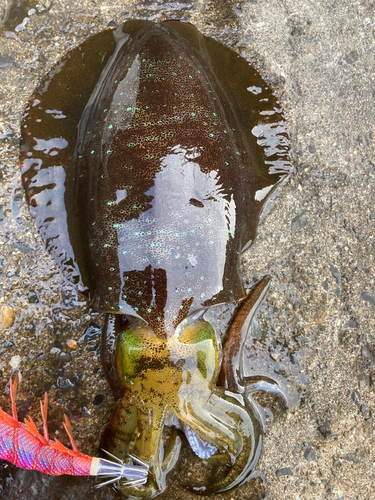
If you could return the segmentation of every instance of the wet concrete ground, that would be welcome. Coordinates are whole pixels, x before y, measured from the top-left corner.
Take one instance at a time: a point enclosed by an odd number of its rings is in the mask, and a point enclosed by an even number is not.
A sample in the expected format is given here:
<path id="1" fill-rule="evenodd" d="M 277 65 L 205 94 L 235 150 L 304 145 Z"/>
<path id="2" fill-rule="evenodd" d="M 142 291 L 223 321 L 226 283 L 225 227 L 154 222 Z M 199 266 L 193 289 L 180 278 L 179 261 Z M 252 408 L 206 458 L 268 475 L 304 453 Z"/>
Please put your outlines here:
<path id="1" fill-rule="evenodd" d="M 97 351 L 102 318 L 89 310 L 84 300 L 67 285 L 41 244 L 25 203 L 18 167 L 18 141 L 23 108 L 39 80 L 59 57 L 94 33 L 133 17 L 157 20 L 171 18 L 191 20 L 203 33 L 227 44 L 250 60 L 279 91 L 290 123 L 295 171 L 267 208 L 256 241 L 243 258 L 243 273 L 246 281 L 271 273 L 273 280 L 248 342 L 248 373 L 267 361 L 270 372 L 280 371 L 300 389 L 301 403 L 287 414 L 273 401 L 274 418 L 265 437 L 262 456 L 257 468 L 262 477 L 238 489 L 211 497 L 216 500 L 236 498 L 364 500 L 375 498 L 374 414 L 375 350 L 375 156 L 374 1 L 333 0 L 308 2 L 299 0 L 162 2 L 64 0 L 51 4 L 28 2 L 29 22 L 24 21 L 26 9 L 17 12 L 17 0 L 0 34 L 0 148 L 0 305 L 12 308 L 16 319 L 11 327 L 11 309 L 1 308 L 3 327 L 0 341 L 1 407 L 10 410 L 6 386 L 13 368 L 19 365 L 23 378 L 17 402 L 21 419 L 30 413 L 40 424 L 38 402 L 46 389 L 50 396 L 50 434 L 62 439 L 61 414 L 70 414 L 79 447 L 88 454 L 96 451 L 101 426 L 107 421 L 113 401 L 102 373 Z M 2 499 L 42 499 L 113 498 L 109 488 L 93 493 L 91 479 L 49 478 L 37 473 L 18 470 L 2 463 Z M 181 487 L 205 467 L 186 452 L 170 476 L 170 486 L 160 499 L 195 499 L 195 495 Z"/>

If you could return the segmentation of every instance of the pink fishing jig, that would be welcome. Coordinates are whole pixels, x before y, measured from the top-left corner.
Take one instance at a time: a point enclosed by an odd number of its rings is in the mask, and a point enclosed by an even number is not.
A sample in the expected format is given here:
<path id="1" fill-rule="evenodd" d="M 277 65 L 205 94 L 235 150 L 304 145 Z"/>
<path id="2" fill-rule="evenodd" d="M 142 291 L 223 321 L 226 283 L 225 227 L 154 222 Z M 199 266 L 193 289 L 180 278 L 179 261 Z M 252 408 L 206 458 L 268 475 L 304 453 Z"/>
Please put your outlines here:
<path id="1" fill-rule="evenodd" d="M 50 440 L 47 425 L 47 414 L 48 400 L 47 393 L 45 393 L 44 403 L 40 402 L 43 425 L 43 435 L 41 435 L 31 417 L 26 418 L 23 423 L 18 420 L 15 399 L 19 379 L 17 374 L 14 381 L 10 380 L 10 393 L 12 412 L 12 416 L 3 411 L 0 406 L 0 459 L 8 461 L 16 466 L 24 469 L 37 470 L 50 475 L 60 475 L 64 474 L 76 476 L 86 476 L 90 475 L 110 478 L 106 482 L 101 483 L 98 487 L 110 484 L 124 478 L 128 481 L 129 486 L 141 485 L 147 483 L 148 465 L 136 457 L 129 455 L 137 465 L 129 465 L 109 454 L 115 461 L 90 456 L 80 453 L 73 438 L 71 425 L 66 415 L 64 425 L 73 449 L 66 448 L 58 439 Z"/>

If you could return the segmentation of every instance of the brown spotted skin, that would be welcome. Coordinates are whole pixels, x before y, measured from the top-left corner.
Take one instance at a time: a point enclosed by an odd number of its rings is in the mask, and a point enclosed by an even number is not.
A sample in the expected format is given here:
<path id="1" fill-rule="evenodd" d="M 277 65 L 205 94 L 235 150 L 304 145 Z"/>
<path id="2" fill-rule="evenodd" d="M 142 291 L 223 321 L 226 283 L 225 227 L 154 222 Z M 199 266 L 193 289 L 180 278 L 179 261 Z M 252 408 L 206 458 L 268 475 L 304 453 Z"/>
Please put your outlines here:
<path id="1" fill-rule="evenodd" d="M 174 342 L 177 326 L 200 310 L 225 302 L 239 303 L 246 295 L 238 271 L 240 253 L 254 240 L 260 212 L 266 198 L 289 170 L 289 143 L 286 123 L 277 100 L 256 70 L 232 50 L 203 35 L 189 23 L 169 21 L 158 24 L 146 21 L 129 21 L 117 29 L 95 35 L 62 58 L 44 78 L 27 105 L 22 122 L 21 157 L 22 178 L 31 212 L 48 250 L 68 279 L 87 296 L 93 309 L 113 315 L 105 323 L 111 330 L 104 345 L 113 347 L 113 353 L 104 352 L 104 366 L 117 395 L 127 393 L 127 398 L 152 403 L 148 389 L 139 382 L 131 396 L 120 369 L 122 352 L 116 339 L 124 336 L 118 325 L 134 317 L 163 343 Z M 236 482 L 233 474 L 217 488 L 227 489 L 243 481 L 250 472 L 251 443 L 233 455 L 240 479 Z M 209 386 L 220 412 L 229 412 L 228 402 L 217 387 L 220 360 L 216 360 Z M 154 438 L 150 438 L 151 429 L 143 424 L 142 431 L 155 449 L 159 446 L 166 409 L 161 408 L 159 430 Z M 156 480 L 154 491 L 139 488 L 136 496 L 147 498 L 161 492 L 167 465 Z M 239 403 L 237 420 L 242 422 L 247 414 L 248 426 L 255 420 L 248 403 Z M 233 363 L 221 376 L 229 389 L 238 383 Z M 234 351 L 239 354 L 244 337 L 229 333 Z M 118 417 L 127 405 L 118 402 L 114 433 L 120 432 L 122 418 Z M 218 435 L 217 446 L 220 453 L 229 442 Z M 145 457 L 153 460 L 155 470 L 163 469 L 154 457 Z M 177 390 L 173 397 L 174 409 L 179 405 Z M 228 345 L 224 352 L 228 359 L 231 351 Z M 178 368 L 179 378 L 186 372 Z M 259 443 L 259 429 L 254 439 Z"/>

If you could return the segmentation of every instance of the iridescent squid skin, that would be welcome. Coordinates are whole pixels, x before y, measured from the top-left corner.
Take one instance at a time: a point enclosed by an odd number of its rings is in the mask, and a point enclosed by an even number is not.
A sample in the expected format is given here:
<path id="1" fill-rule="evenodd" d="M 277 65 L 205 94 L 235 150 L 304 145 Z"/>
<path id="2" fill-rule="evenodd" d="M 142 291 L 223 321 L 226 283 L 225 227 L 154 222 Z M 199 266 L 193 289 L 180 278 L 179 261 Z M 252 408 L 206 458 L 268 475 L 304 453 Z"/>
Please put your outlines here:
<path id="1" fill-rule="evenodd" d="M 242 374 L 242 349 L 252 317 L 268 286 L 268 278 L 263 279 L 247 297 L 238 271 L 240 255 L 254 241 L 259 215 L 267 197 L 290 170 L 288 130 L 279 103 L 257 71 L 234 51 L 203 35 L 189 23 L 170 21 L 157 24 L 146 21 L 129 21 L 118 28 L 95 35 L 62 58 L 44 78 L 28 104 L 22 122 L 21 159 L 22 178 L 30 209 L 46 247 L 69 281 L 87 297 L 93 309 L 107 314 L 104 328 L 102 356 L 103 365 L 117 401 L 106 434 L 106 449 L 122 460 L 130 453 L 150 463 L 148 483 L 131 488 L 120 481 L 116 487 L 125 497 L 152 498 L 166 489 L 166 476 L 178 459 L 181 443 L 178 429 L 182 430 L 198 457 L 227 462 L 229 472 L 212 484 L 199 488 L 207 493 L 227 490 L 246 481 L 257 463 L 262 443 L 262 426 L 255 404 L 246 394 L 246 383 Z M 210 309 L 226 302 L 237 306 L 224 343 L 206 317 Z M 165 426 L 172 427 L 168 443 L 163 443 Z"/>

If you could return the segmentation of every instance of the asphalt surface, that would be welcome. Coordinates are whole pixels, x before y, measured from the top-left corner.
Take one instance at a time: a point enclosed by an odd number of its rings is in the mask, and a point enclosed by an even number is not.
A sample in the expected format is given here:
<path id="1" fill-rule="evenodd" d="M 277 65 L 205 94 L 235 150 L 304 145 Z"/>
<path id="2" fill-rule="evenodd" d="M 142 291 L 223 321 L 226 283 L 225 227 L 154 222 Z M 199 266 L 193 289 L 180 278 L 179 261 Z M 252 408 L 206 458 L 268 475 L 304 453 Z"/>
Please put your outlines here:
<path id="1" fill-rule="evenodd" d="M 170 18 L 190 20 L 202 32 L 233 48 L 257 67 L 279 95 L 290 123 L 294 171 L 264 212 L 257 239 L 244 256 L 242 270 L 246 284 L 269 273 L 273 281 L 248 339 L 247 374 L 255 373 L 260 366 L 290 382 L 293 411 L 288 411 L 272 399 L 268 401 L 273 414 L 258 466 L 259 478 L 229 492 L 215 495 L 211 499 L 296 499 L 375 500 L 374 412 L 375 352 L 375 152 L 374 1 L 329 0 L 323 1 L 282 0 L 169 2 L 161 1 L 68 1 L 40 4 L 14 1 L 7 11 L 7 1 L 1 2 L 5 17 L 0 30 L 0 302 L 3 325 L 0 340 L 1 406 L 9 412 L 9 397 L 5 388 L 13 368 L 19 365 L 23 378 L 17 402 L 21 419 L 30 413 L 38 422 L 39 400 L 46 389 L 50 395 L 50 433 L 62 439 L 61 417 L 64 412 L 71 415 L 79 448 L 88 453 L 96 453 L 101 426 L 108 420 L 113 400 L 101 369 L 98 354 L 102 317 L 90 312 L 86 304 L 65 281 L 42 246 L 25 202 L 18 166 L 20 122 L 25 104 L 40 79 L 59 57 L 91 35 L 133 17 L 159 21 Z M 34 472 L 21 471 L 2 463 L 0 473 L 3 500 L 114 498 L 109 488 L 93 492 L 91 479 L 69 478 L 50 478 Z M 197 497 L 183 487 L 209 466 L 196 462 L 187 450 L 170 476 L 168 490 L 158 498 L 189 500 Z"/>

